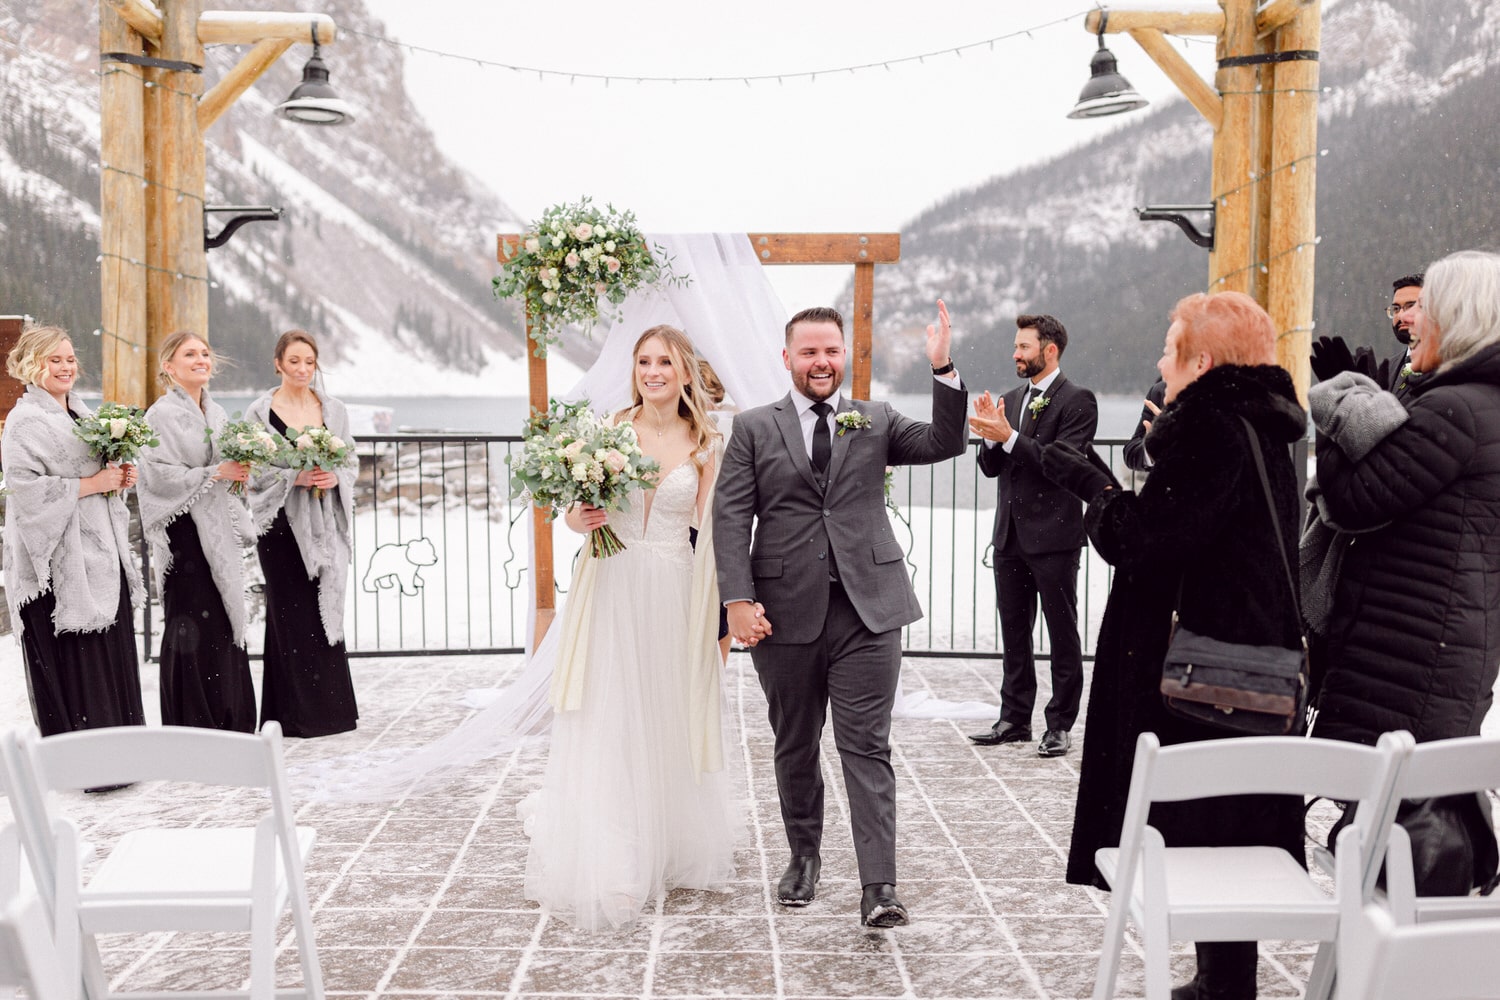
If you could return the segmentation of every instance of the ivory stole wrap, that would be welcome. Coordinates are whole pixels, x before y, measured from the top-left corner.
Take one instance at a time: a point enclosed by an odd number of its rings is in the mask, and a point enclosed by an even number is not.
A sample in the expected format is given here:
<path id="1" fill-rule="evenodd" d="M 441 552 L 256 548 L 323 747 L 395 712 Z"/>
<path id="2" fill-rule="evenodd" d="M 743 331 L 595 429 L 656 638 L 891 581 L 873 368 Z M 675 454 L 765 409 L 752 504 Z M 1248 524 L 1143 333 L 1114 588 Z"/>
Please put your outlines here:
<path id="1" fill-rule="evenodd" d="M 224 410 L 202 389 L 202 405 L 195 404 L 182 388 L 174 387 L 147 410 L 146 417 L 159 439 L 159 446 L 144 451 L 140 459 L 140 509 L 143 531 L 151 547 L 154 581 L 160 594 L 174 561 L 166 529 L 176 518 L 187 513 L 191 518 L 232 629 L 234 642 L 244 648 L 246 641 L 244 545 L 254 537 L 254 527 L 245 498 L 231 494 L 229 481 L 213 479 L 223 455 L 208 434 L 217 435 L 228 421 Z"/>
<path id="2" fill-rule="evenodd" d="M 18 609 L 50 590 L 55 597 L 54 633 L 101 631 L 115 624 L 120 598 L 120 575 L 123 568 L 133 605 L 145 599 L 140 574 L 130 549 L 128 530 L 129 514 L 123 498 L 99 493 L 79 497 L 79 480 L 97 473 L 103 464 L 77 436 L 68 409 L 39 387 L 29 386 L 5 422 L 1 445 L 6 485 L 3 570 L 12 625 L 19 642 L 24 625 Z M 87 415 L 93 412 L 75 395 L 69 394 L 68 405 L 75 414 Z"/>
<path id="3" fill-rule="evenodd" d="M 353 490 L 358 471 L 357 462 L 336 470 L 338 485 L 315 500 L 310 489 L 293 486 L 298 470 L 282 467 L 267 468 L 253 476 L 250 485 L 250 505 L 257 537 L 270 529 L 278 512 L 284 509 L 293 535 L 297 543 L 308 579 L 318 580 L 319 612 L 328 643 L 342 642 L 347 582 L 352 553 Z M 353 447 L 347 408 L 335 398 L 319 393 L 325 428 Z M 270 420 L 272 390 L 268 390 L 250 404 L 245 419 L 258 420 L 275 433 Z"/>

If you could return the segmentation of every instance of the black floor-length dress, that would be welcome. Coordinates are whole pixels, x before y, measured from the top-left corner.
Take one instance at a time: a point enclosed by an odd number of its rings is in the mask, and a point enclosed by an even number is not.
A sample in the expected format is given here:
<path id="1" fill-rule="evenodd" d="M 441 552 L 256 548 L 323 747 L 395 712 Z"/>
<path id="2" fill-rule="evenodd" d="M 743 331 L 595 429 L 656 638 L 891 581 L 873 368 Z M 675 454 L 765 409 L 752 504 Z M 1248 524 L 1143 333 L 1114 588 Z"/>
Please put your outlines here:
<path id="1" fill-rule="evenodd" d="M 53 622 L 55 596 L 49 589 L 18 609 L 24 628 L 21 640 L 29 695 L 35 721 L 43 737 L 83 729 L 125 725 L 145 724 L 139 676 L 139 659 L 135 641 L 128 583 L 122 570 L 119 605 L 114 623 L 101 631 L 55 633 Z"/>
<path id="2" fill-rule="evenodd" d="M 279 511 L 270 528 L 257 540 L 257 550 L 265 581 L 266 621 L 260 724 L 273 720 L 280 722 L 284 735 L 292 737 L 319 737 L 356 729 L 358 711 L 344 642 L 329 643 L 321 620 L 317 579 L 308 579 L 300 549 L 284 510 Z M 271 410 L 272 427 L 284 436 L 286 423 Z"/>
<path id="3" fill-rule="evenodd" d="M 232 627 L 200 541 L 197 526 L 189 514 L 181 514 L 166 529 L 173 561 L 161 588 L 164 626 L 160 660 L 160 696 L 162 724 L 250 732 L 256 729 L 255 696 L 246 648 L 235 643 Z"/>

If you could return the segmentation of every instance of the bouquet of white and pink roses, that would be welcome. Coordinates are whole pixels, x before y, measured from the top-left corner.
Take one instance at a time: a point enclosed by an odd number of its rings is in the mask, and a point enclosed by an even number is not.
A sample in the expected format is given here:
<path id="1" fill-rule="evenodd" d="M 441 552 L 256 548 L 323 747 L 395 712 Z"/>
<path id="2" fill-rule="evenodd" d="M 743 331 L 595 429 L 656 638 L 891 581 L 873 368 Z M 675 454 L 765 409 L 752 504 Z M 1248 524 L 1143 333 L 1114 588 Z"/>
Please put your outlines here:
<path id="1" fill-rule="evenodd" d="M 310 426 L 302 429 L 288 429 L 287 434 L 289 445 L 283 448 L 278 457 L 292 469 L 333 471 L 349 465 L 353 461 L 351 446 L 323 426 Z M 320 499 L 325 492 L 321 487 L 312 487 L 313 499 Z"/>
<path id="2" fill-rule="evenodd" d="M 142 409 L 117 403 L 103 403 L 94 413 L 84 416 L 75 423 L 75 434 L 89 446 L 90 451 L 104 463 L 132 464 L 143 448 L 156 446 L 160 443 L 154 431 L 146 420 Z M 109 491 L 106 495 L 113 496 L 116 491 Z"/>
<path id="3" fill-rule="evenodd" d="M 285 449 L 285 439 L 280 440 L 259 421 L 237 420 L 226 422 L 215 439 L 219 454 L 226 460 L 242 463 L 247 466 L 252 476 L 258 466 L 270 465 Z M 233 481 L 230 486 L 230 493 L 243 496 L 245 489 L 244 481 Z"/>
<path id="4" fill-rule="evenodd" d="M 586 400 L 570 404 L 550 399 L 547 412 L 534 411 L 523 432 L 523 449 L 518 463 L 506 456 L 512 468 L 512 496 L 524 497 L 549 510 L 549 519 L 579 501 L 608 510 L 621 510 L 631 489 L 638 483 L 653 488 L 659 463 L 643 454 L 631 424 L 608 425 L 592 412 Z M 595 557 L 607 557 L 626 548 L 607 524 L 589 532 L 590 550 Z"/>

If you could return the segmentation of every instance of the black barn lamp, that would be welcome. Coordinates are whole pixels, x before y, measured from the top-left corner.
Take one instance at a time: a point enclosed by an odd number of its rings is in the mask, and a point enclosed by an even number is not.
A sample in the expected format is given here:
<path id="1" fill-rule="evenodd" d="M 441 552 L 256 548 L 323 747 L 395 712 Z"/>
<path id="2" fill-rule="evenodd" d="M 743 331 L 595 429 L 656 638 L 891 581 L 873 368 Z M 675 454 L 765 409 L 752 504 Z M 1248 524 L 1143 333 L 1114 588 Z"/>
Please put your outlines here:
<path id="1" fill-rule="evenodd" d="M 1109 12 L 1102 11 L 1098 31 L 1098 48 L 1091 59 L 1091 77 L 1082 89 L 1077 103 L 1067 117 L 1071 119 L 1083 119 L 1107 116 L 1135 110 L 1150 103 L 1135 91 L 1126 78 L 1118 72 L 1116 59 L 1103 42 Z"/>
<path id="2" fill-rule="evenodd" d="M 313 54 L 303 68 L 302 81 L 283 102 L 276 107 L 275 112 L 281 118 L 298 123 L 316 125 L 343 125 L 351 123 L 355 118 L 353 110 L 336 92 L 329 83 L 329 72 L 321 57 L 315 21 L 312 32 Z"/>

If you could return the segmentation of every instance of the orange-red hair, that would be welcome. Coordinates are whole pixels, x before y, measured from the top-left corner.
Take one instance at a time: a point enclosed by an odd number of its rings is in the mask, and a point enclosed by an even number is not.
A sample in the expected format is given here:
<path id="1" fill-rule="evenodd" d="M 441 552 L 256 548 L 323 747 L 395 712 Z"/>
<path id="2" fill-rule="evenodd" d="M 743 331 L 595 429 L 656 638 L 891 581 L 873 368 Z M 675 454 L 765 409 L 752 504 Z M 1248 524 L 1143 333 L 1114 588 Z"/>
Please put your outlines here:
<path id="1" fill-rule="evenodd" d="M 1188 364 L 1200 353 L 1209 353 L 1215 365 L 1260 365 L 1275 364 L 1276 331 L 1271 318 L 1253 298 L 1241 292 L 1227 291 L 1214 294 L 1196 293 L 1178 300 L 1170 315 L 1171 322 L 1181 324 L 1177 345 L 1177 359 L 1180 364 Z"/>

